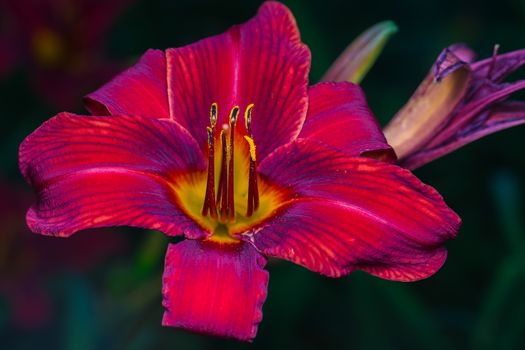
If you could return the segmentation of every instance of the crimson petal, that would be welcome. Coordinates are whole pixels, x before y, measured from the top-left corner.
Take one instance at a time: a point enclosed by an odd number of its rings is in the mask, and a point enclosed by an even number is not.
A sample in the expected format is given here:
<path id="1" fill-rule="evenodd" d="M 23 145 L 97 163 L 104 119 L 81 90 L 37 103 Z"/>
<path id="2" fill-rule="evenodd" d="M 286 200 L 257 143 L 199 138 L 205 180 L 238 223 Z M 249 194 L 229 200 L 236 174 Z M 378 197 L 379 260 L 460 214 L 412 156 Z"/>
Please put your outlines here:
<path id="1" fill-rule="evenodd" d="M 270 181 L 291 189 L 295 194 L 292 200 L 283 206 L 275 219 L 251 233 L 255 246 L 264 254 L 289 260 L 326 275 L 336 277 L 360 269 L 386 279 L 409 281 L 426 278 L 438 270 L 446 258 L 445 241 L 455 237 L 460 223 L 459 217 L 447 207 L 442 198 L 434 189 L 422 183 L 408 171 L 399 167 L 367 158 L 353 157 L 311 142 L 299 140 L 282 147 L 261 163 L 259 169 Z"/>
<path id="2" fill-rule="evenodd" d="M 267 260 L 248 243 L 224 244 L 207 241 L 187 240 L 177 244 L 170 244 L 167 251 L 163 281 L 163 304 L 166 309 L 162 325 L 180 327 L 196 332 L 250 341 L 255 337 L 258 325 L 262 318 L 262 305 L 267 295 L 268 273 L 264 269 Z"/>
<path id="3" fill-rule="evenodd" d="M 85 97 L 84 102 L 88 110 L 95 115 L 112 115 L 116 114 L 145 116 L 149 117 L 166 118 L 170 118 L 168 103 L 168 97 L 166 79 L 166 61 L 164 52 L 157 50 L 148 50 L 141 58 L 138 63 L 119 75 L 101 88 Z"/>
<path id="4" fill-rule="evenodd" d="M 309 104 L 307 116 L 299 137 L 319 141 L 353 156 L 357 156 L 369 154 L 391 161 L 395 161 L 395 155 L 392 149 L 387 143 L 378 123 L 367 104 L 364 94 L 359 86 L 351 83 L 343 82 L 339 83 L 320 83 L 309 88 Z"/>
<path id="5" fill-rule="evenodd" d="M 206 39 L 185 47 L 166 50 L 171 115 L 196 138 L 200 145 L 206 145 L 206 127 L 208 123 L 209 108 L 213 102 L 218 103 L 219 117 L 218 125 L 222 125 L 226 120 L 232 107 L 237 104 L 243 109 L 253 102 L 255 106 L 253 110 L 252 129 L 257 146 L 258 156 L 261 160 L 277 147 L 286 143 L 297 136 L 304 121 L 307 107 L 307 79 L 310 62 L 309 49 L 301 43 L 298 30 L 292 15 L 284 5 L 274 2 L 266 2 L 261 7 L 257 16 L 244 24 L 232 28 L 226 33 Z"/>
<path id="6" fill-rule="evenodd" d="M 37 189 L 39 198 L 27 215 L 28 224 L 33 231 L 49 235 L 68 236 L 81 229 L 107 226 L 126 225 L 160 230 L 171 235 L 183 233 L 190 237 L 202 237 L 207 235 L 178 209 L 171 184 L 176 181 L 175 174 L 190 169 L 204 170 L 205 166 L 199 149 L 194 139 L 183 129 L 175 123 L 147 118 L 122 116 L 108 117 L 88 117 L 62 113 L 46 122 L 23 142 L 20 148 L 20 167 L 25 179 Z"/>

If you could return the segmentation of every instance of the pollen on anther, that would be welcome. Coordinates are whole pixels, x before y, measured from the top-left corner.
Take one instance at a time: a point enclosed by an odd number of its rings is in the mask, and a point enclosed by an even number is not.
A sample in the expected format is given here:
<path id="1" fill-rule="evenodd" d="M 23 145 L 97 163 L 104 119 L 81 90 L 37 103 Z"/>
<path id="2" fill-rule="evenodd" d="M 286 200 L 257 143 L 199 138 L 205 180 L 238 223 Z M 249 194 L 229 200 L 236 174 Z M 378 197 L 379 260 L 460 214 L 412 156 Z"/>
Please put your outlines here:
<path id="1" fill-rule="evenodd" d="M 249 146 L 249 151 L 251 160 L 255 162 L 256 160 L 256 146 L 254 141 L 252 137 L 246 136 L 244 136 L 244 138 L 247 142 Z"/>
<path id="2" fill-rule="evenodd" d="M 212 127 L 207 127 L 206 130 L 207 128 L 208 138 L 208 143 L 209 147 L 211 147 L 213 142 L 214 142 L 213 137 L 213 131 Z"/>

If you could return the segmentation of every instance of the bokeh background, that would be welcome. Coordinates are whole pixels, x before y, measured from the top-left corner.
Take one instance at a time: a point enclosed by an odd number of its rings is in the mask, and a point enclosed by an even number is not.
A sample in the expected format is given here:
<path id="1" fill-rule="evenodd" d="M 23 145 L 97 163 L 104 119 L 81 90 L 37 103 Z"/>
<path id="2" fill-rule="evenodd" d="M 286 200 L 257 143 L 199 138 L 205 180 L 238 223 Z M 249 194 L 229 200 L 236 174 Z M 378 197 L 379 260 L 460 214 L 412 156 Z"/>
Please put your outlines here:
<path id="1" fill-rule="evenodd" d="M 384 281 L 359 272 L 340 279 L 328 279 L 289 263 L 270 261 L 267 267 L 271 273 L 269 292 L 257 338 L 251 345 L 161 327 L 161 276 L 167 240 L 161 233 L 127 229 L 110 229 L 79 233 L 69 240 L 40 237 L 29 233 L 23 217 L 34 196 L 18 172 L 17 149 L 23 138 L 50 117 L 63 110 L 85 113 L 80 98 L 132 63 L 148 48 L 178 47 L 221 31 L 254 15 L 261 1 L 53 0 L 0 0 L 0 348 L 5 349 L 458 349 L 525 349 L 525 160 L 524 151 L 525 127 L 518 127 L 486 138 L 415 171 L 422 180 L 438 189 L 465 221 L 457 239 L 448 243 L 449 259 L 436 275 L 424 281 L 408 284 Z M 408 99 L 442 49 L 455 41 L 467 43 L 483 57 L 490 56 L 494 43 L 499 43 L 503 52 L 525 47 L 525 0 L 340 1 L 303 1 L 284 1 L 293 10 L 305 42 L 310 46 L 313 55 L 311 81 L 315 83 L 347 44 L 362 31 L 377 22 L 392 19 L 400 28 L 362 84 L 372 108 L 383 126 Z M 512 75 L 513 80 L 524 76 L 523 72 Z"/>

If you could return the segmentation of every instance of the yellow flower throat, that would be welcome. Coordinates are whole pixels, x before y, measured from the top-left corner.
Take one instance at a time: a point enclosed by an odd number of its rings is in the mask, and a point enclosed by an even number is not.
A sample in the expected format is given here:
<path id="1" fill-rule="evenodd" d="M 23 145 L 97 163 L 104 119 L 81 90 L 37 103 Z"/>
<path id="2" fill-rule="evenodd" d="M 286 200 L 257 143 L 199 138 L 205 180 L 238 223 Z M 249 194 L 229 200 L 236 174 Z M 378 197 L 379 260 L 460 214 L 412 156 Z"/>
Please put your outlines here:
<path id="1" fill-rule="evenodd" d="M 211 240 L 230 243 L 238 241 L 242 234 L 276 214 L 279 204 L 283 202 L 284 191 L 270 184 L 257 174 L 256 145 L 252 133 L 251 124 L 253 104 L 248 105 L 244 114 L 244 131 L 236 127 L 240 110 L 238 106 L 233 107 L 229 115 L 228 122 L 223 125 L 221 129 L 217 131 L 218 109 L 217 103 L 212 103 L 210 110 L 210 124 L 207 128 L 208 168 L 206 172 L 196 172 L 187 174 L 173 185 L 182 209 L 202 227 L 212 233 Z"/>

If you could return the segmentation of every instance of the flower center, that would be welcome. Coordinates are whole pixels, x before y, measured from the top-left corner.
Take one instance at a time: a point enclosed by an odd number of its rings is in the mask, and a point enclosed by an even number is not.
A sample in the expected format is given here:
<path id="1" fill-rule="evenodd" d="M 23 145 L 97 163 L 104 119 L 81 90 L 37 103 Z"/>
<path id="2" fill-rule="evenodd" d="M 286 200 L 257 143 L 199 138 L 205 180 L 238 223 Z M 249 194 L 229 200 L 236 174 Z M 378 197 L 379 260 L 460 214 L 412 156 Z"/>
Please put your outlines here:
<path id="1" fill-rule="evenodd" d="M 222 224 L 235 222 L 235 197 L 234 193 L 235 177 L 235 143 L 236 125 L 239 113 L 239 107 L 235 106 L 231 111 L 229 117 L 228 124 L 223 125 L 223 130 L 220 131 L 221 158 L 220 175 L 218 185 L 217 197 L 215 194 L 215 130 L 217 122 L 217 104 L 213 103 L 210 109 L 210 125 L 207 129 L 208 137 L 208 168 L 206 192 L 202 212 L 203 216 L 209 215 L 213 218 L 218 219 Z M 251 217 L 259 206 L 259 196 L 256 173 L 256 148 L 251 129 L 251 116 L 253 104 L 250 104 L 246 109 L 244 114 L 246 133 L 243 139 L 247 142 L 249 151 L 249 166 L 248 185 L 246 217 Z"/>
<path id="2" fill-rule="evenodd" d="M 267 182 L 257 174 L 257 165 L 256 146 L 251 127 L 253 104 L 247 106 L 244 113 L 244 126 L 237 124 L 240 113 L 240 107 L 236 106 L 231 109 L 228 120 L 219 129 L 218 120 L 218 104 L 212 103 L 210 110 L 210 124 L 207 128 L 208 167 L 205 173 L 199 172 L 188 174 L 174 185 L 180 204 L 187 214 L 203 227 L 214 233 L 210 239 L 223 242 L 238 241 L 239 236 L 251 228 L 276 214 L 276 210 L 283 201 L 286 194 L 284 190 Z"/>

